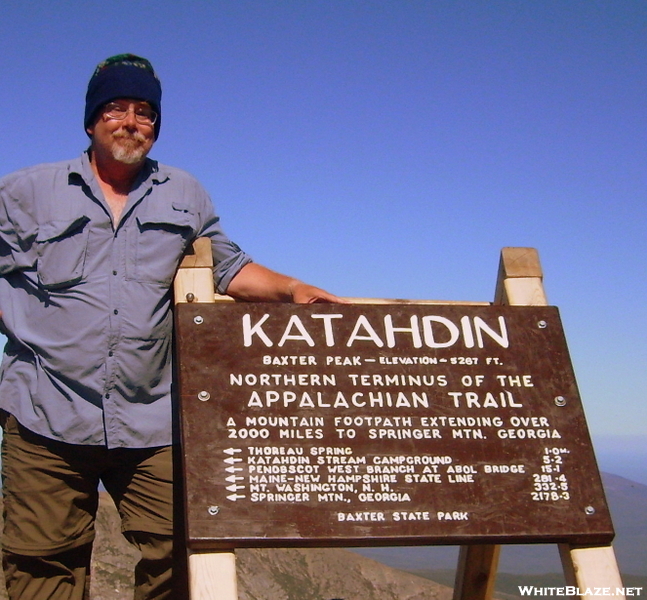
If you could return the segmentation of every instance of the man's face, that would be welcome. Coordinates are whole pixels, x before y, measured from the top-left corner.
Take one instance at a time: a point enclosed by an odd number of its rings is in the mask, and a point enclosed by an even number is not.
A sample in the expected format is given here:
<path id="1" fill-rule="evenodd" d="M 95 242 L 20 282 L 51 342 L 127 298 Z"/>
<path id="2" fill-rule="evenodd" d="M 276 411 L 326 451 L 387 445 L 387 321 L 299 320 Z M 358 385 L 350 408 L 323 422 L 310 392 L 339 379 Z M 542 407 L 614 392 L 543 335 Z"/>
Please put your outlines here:
<path id="1" fill-rule="evenodd" d="M 87 129 L 92 138 L 92 146 L 93 152 L 105 156 L 109 156 L 119 162 L 126 164 L 137 164 L 143 161 L 152 147 L 154 140 L 154 126 L 155 114 L 148 103 L 133 99 L 117 99 L 107 104 L 100 110 L 93 126 Z"/>

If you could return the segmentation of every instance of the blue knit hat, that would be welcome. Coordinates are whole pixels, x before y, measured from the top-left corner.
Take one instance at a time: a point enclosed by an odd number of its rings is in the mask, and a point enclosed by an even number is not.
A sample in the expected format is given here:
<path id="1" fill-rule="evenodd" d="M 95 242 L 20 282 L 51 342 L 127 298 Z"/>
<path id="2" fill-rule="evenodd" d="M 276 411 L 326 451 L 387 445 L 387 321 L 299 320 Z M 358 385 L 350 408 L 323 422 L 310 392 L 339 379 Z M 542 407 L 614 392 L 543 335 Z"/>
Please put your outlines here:
<path id="1" fill-rule="evenodd" d="M 84 124 L 86 130 L 93 125 L 97 111 L 109 102 L 118 98 L 133 98 L 148 102 L 158 115 L 155 125 L 155 139 L 158 139 L 161 122 L 161 84 L 151 64 L 147 59 L 131 54 L 121 54 L 109 58 L 99 64 L 89 82 L 86 97 Z"/>

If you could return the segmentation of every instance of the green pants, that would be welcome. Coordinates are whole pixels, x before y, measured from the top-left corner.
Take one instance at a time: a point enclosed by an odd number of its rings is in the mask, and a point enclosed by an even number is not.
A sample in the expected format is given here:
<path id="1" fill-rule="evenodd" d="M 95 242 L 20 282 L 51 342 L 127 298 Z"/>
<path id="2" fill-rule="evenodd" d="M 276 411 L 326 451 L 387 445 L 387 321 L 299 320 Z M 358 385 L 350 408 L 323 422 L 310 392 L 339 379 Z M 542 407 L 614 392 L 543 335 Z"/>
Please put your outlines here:
<path id="1" fill-rule="evenodd" d="M 173 527 L 173 472 L 171 447 L 143 449 L 108 449 L 96 446 L 69 445 L 34 434 L 17 423 L 14 416 L 3 414 L 2 470 L 4 505 L 3 566 L 10 600 L 84 600 L 86 592 L 98 499 L 98 488 L 101 481 L 113 499 L 121 517 L 123 535 L 143 553 L 135 571 L 136 600 L 169 600 L 174 598 L 171 580 Z"/>

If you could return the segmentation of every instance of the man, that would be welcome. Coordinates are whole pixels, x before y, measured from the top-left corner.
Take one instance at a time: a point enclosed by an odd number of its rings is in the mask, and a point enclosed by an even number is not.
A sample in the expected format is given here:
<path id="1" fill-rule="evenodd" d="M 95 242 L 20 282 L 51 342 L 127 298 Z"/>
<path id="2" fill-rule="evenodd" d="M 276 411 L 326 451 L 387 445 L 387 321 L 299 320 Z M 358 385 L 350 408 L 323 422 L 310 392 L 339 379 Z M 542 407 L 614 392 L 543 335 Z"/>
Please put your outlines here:
<path id="1" fill-rule="evenodd" d="M 0 308 L 8 341 L 2 363 L 0 398 L 4 431 L 2 457 L 5 518 L 3 565 L 11 600 L 82 600 L 88 572 L 98 498 L 97 487 L 101 481 L 119 508 L 124 536 L 143 552 L 136 570 L 136 599 L 176 598 L 171 589 L 172 508 L 171 421 L 171 283 L 183 253 L 197 237 L 210 237 L 214 256 L 214 279 L 218 290 L 244 300 L 311 302 L 339 302 L 332 294 L 253 263 L 223 232 L 208 195 L 192 176 L 147 158 L 161 127 L 161 85 L 149 61 L 131 54 L 111 57 L 98 66 L 87 87 L 84 127 L 91 140 L 90 149 L 76 160 L 31 167 L 0 179 Z"/>

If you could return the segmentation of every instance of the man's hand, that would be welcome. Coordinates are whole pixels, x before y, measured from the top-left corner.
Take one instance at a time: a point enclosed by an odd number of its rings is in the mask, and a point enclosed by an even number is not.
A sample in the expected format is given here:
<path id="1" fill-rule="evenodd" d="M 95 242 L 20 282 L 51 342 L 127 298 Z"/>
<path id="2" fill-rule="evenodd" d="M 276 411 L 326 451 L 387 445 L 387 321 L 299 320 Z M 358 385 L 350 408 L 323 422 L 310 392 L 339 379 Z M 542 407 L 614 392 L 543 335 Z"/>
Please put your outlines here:
<path id="1" fill-rule="evenodd" d="M 289 287 L 292 295 L 292 302 L 301 304 L 324 303 L 347 303 L 344 299 L 340 298 L 321 289 L 297 280 L 293 280 Z"/>
<path id="2" fill-rule="evenodd" d="M 312 303 L 346 303 L 345 300 L 323 290 L 282 274 L 273 271 L 255 263 L 249 263 L 242 268 L 230 283 L 227 290 L 228 294 L 238 299 L 248 301 L 292 302 L 305 304 Z"/>

